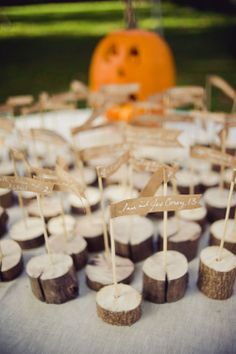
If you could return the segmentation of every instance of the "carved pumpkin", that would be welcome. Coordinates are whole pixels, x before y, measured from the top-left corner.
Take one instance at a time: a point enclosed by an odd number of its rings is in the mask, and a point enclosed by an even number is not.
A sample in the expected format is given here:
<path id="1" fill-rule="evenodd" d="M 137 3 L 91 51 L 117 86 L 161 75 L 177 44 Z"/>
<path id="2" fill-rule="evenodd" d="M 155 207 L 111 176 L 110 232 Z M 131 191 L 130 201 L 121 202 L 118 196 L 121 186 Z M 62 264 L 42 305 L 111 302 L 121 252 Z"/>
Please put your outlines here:
<path id="1" fill-rule="evenodd" d="M 172 54 L 166 42 L 160 36 L 155 33 L 137 29 L 131 29 L 112 33 L 101 40 L 96 48 L 92 58 L 90 69 L 90 85 L 92 91 L 97 91 L 101 85 L 114 83 L 118 84 L 131 83 L 135 82 L 140 83 L 141 87 L 139 94 L 137 98 L 142 100 L 148 96 L 166 89 L 175 85 L 175 69 Z"/>

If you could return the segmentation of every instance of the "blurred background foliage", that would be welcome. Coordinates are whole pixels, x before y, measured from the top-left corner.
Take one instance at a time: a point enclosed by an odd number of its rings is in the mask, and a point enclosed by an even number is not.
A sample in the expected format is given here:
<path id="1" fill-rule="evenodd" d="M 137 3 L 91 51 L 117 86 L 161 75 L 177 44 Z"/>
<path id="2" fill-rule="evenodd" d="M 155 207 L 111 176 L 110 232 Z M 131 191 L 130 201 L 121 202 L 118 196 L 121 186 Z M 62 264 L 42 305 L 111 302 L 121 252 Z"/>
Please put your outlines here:
<path id="1" fill-rule="evenodd" d="M 88 71 L 91 55 L 100 38 L 111 31 L 125 27 L 123 17 L 124 3 L 118 0 L 114 1 L 107 1 L 67 2 L 39 4 L 39 1 L 15 0 L 8 1 L 0 0 L 0 63 L 1 80 L 0 89 L 0 103 L 10 95 L 31 93 L 36 95 L 42 91 L 55 92 L 66 90 L 71 80 L 76 78 L 88 82 Z M 236 87 L 236 30 L 235 1 L 222 1 L 218 0 L 210 1 L 179 0 L 173 1 L 144 1 L 138 0 L 136 6 L 139 27 L 157 31 L 165 37 L 173 51 L 177 68 L 177 84 L 199 84 L 204 85 L 207 74 L 219 74 Z M 5 6 L 10 4 L 28 4 L 23 6 Z"/>

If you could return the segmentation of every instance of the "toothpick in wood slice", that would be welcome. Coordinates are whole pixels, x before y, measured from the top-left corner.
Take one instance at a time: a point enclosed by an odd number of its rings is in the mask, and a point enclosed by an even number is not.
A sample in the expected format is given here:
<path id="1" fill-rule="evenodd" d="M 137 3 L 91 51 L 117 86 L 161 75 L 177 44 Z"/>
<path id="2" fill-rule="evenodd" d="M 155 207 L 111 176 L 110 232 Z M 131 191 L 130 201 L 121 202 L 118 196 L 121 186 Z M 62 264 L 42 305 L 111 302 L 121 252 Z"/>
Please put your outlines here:
<path id="1" fill-rule="evenodd" d="M 18 200 L 22 214 L 23 218 L 24 225 L 25 229 L 28 229 L 27 220 L 28 214 L 23 202 L 22 193 L 19 191 L 17 192 Z M 15 157 L 14 158 L 14 154 L 12 151 L 11 155 L 13 163 L 14 170 L 14 174 L 16 178 L 18 176 L 17 171 Z"/>
<path id="2" fill-rule="evenodd" d="M 223 234 L 221 240 L 219 251 L 218 260 L 219 262 L 222 258 L 222 255 L 225 239 L 226 234 L 227 230 L 227 224 L 228 222 L 231 205 L 231 202 L 234 190 L 235 181 L 236 173 L 236 169 L 234 169 L 232 175 L 232 177 L 231 181 L 229 194 L 228 199 L 226 212 L 224 224 Z"/>
<path id="3" fill-rule="evenodd" d="M 64 234 L 63 233 L 65 241 L 67 242 L 68 238 L 69 240 L 68 234 L 65 218 L 64 207 L 61 193 L 59 193 L 59 198 L 60 202 L 61 210 L 62 221 Z"/>
<path id="4" fill-rule="evenodd" d="M 53 265 L 53 259 L 51 251 L 49 245 L 48 239 L 48 235 L 45 223 L 45 219 L 44 218 L 42 204 L 41 195 L 37 193 L 37 199 L 39 211 L 41 219 L 43 224 L 44 232 L 45 246 L 51 262 Z"/>
<path id="5" fill-rule="evenodd" d="M 169 212 L 165 211 L 163 213 L 163 243 L 164 261 L 164 266 L 165 272 L 166 274 L 167 266 L 167 227 L 168 213 Z M 163 172 L 163 178 L 164 182 L 163 189 L 163 196 L 166 196 L 167 194 L 167 181 L 166 170 L 164 167 Z"/>
<path id="6" fill-rule="evenodd" d="M 113 229 L 113 221 L 111 217 L 110 219 L 110 234 L 111 252 L 112 268 L 113 276 L 114 294 L 114 298 L 118 298 L 119 297 L 117 285 L 116 267 L 115 254 L 115 245 Z"/>
<path id="7" fill-rule="evenodd" d="M 102 212 L 103 230 L 103 236 L 104 240 L 105 254 L 107 258 L 108 260 L 110 256 L 110 251 L 108 241 L 108 236 L 106 223 L 105 216 L 105 211 L 104 196 L 103 185 L 102 181 L 102 177 L 97 173 L 98 177 L 98 184 L 101 196 L 101 208 Z"/>

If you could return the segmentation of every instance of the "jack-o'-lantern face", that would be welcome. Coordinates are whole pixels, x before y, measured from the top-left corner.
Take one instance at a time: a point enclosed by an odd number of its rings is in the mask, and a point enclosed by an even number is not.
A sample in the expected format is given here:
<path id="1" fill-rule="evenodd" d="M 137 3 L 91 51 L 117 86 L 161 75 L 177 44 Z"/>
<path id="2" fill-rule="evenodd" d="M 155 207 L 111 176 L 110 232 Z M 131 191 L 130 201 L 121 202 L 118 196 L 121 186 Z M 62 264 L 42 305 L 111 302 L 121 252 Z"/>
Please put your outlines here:
<path id="1" fill-rule="evenodd" d="M 136 82 L 141 84 L 141 88 L 138 99 L 143 99 L 152 94 L 166 89 L 175 85 L 175 71 L 171 52 L 167 44 L 161 37 L 154 33 L 136 29 L 125 31 L 115 32 L 102 39 L 95 50 L 90 67 L 90 86 L 93 91 L 98 90 L 101 85 L 108 84 L 120 84 Z"/>

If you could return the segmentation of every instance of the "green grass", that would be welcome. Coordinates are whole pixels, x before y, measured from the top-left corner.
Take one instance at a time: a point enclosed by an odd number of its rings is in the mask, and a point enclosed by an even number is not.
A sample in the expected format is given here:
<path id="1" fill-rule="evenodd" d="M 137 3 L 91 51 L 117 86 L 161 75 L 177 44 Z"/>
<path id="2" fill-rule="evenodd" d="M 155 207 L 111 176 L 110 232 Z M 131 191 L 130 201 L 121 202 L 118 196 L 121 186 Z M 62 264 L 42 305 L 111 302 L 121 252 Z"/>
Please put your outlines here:
<path id="1" fill-rule="evenodd" d="M 29 93 L 36 95 L 43 90 L 54 92 L 67 89 L 71 79 L 78 78 L 87 82 L 89 64 L 92 52 L 101 37 L 111 31 L 124 27 L 123 18 L 123 1 L 117 1 L 62 4 L 52 4 L 1 8 L 0 13 L 0 65 L 1 71 L 0 102 L 10 95 Z M 236 78 L 235 61 L 236 53 L 234 33 L 236 22 L 234 17 L 208 12 L 202 12 L 186 7 L 180 7 L 164 1 L 163 6 L 163 23 L 164 34 L 172 49 L 176 60 L 178 79 L 178 84 L 203 84 L 206 75 L 214 73 L 222 76 L 232 84 L 236 86 Z M 140 28 L 154 29 L 161 23 L 154 16 L 153 10 L 148 3 L 142 3 L 137 10 Z"/>

